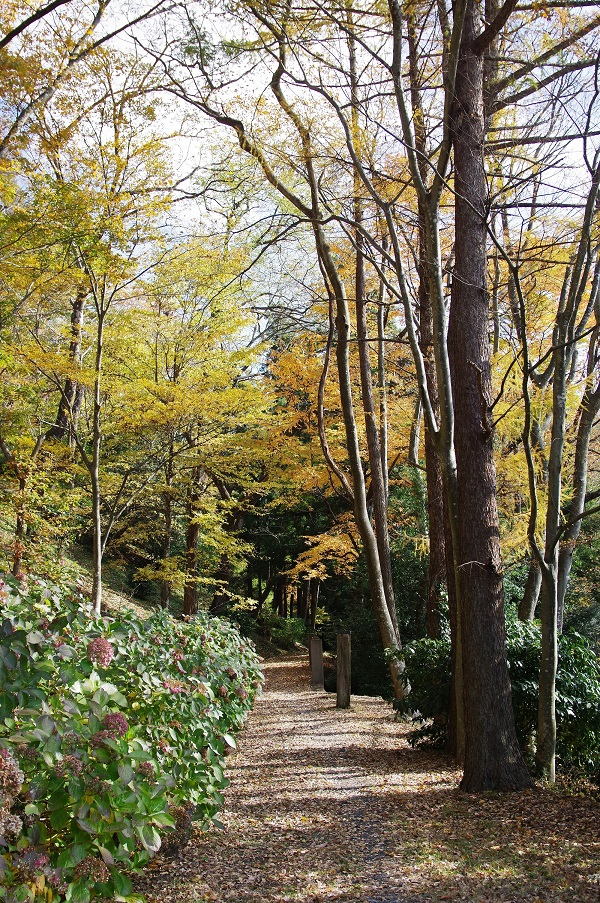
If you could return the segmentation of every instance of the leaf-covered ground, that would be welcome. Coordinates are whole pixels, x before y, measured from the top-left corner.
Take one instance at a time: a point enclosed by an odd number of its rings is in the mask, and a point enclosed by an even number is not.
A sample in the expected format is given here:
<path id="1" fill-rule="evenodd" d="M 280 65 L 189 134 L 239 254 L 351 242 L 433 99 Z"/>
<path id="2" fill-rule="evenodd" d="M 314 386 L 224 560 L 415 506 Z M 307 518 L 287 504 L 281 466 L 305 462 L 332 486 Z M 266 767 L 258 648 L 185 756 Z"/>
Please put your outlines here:
<path id="1" fill-rule="evenodd" d="M 225 828 L 196 834 L 173 859 L 156 859 L 136 887 L 154 903 L 194 903 L 198 901 L 257 903 L 356 901 L 363 903 L 401 903 L 405 901 L 582 901 L 600 901 L 600 805 L 596 801 L 543 788 L 519 794 L 470 796 L 458 793 L 459 772 L 442 754 L 411 749 L 406 740 L 407 726 L 396 724 L 382 699 L 353 696 L 351 710 L 336 711 L 334 696 L 310 690 L 306 658 L 292 657 L 265 663 L 266 689 L 239 741 L 239 749 L 229 759 L 231 784 L 221 818 Z"/>

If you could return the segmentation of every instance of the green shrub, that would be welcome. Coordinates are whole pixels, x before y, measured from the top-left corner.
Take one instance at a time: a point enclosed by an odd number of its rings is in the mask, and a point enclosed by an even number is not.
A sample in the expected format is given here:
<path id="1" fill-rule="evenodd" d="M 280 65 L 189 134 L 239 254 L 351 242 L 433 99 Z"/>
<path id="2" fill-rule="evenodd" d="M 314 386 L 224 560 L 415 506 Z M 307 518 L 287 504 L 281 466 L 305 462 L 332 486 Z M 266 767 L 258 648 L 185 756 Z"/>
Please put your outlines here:
<path id="1" fill-rule="evenodd" d="M 259 616 L 253 623 L 254 630 L 259 629 L 273 644 L 281 649 L 290 650 L 294 649 L 297 644 L 302 644 L 306 642 L 307 627 L 304 619 L 294 618 L 282 618 L 278 612 L 273 610 L 271 602 L 267 601 L 263 606 Z M 238 617 L 237 610 L 234 616 Z"/>
<path id="2" fill-rule="evenodd" d="M 401 715 L 410 717 L 413 723 L 421 725 L 411 733 L 412 746 L 424 742 L 437 748 L 443 748 L 447 738 L 447 724 L 451 691 L 450 642 L 446 639 L 421 638 L 406 645 L 402 650 L 399 657 L 405 662 L 405 679 L 410 686 L 410 691 L 404 699 L 395 701 L 394 706 Z"/>
<path id="3" fill-rule="evenodd" d="M 588 641 L 572 630 L 559 637 L 559 663 L 556 685 L 557 757 L 564 766 L 577 766 L 596 779 L 600 778 L 600 663 Z M 401 714 L 410 715 L 418 726 L 412 737 L 414 744 L 422 741 L 444 746 L 450 698 L 450 645 L 448 640 L 421 639 L 407 645 L 402 652 L 411 693 L 397 706 Z M 535 738 L 537 718 L 538 683 L 540 662 L 541 632 L 537 622 L 520 622 L 513 616 L 507 618 L 507 650 L 512 689 L 513 706 L 518 737 L 523 748 L 530 748 Z"/>
<path id="4" fill-rule="evenodd" d="M 205 824 L 214 819 L 223 800 L 221 793 L 227 783 L 223 771 L 226 748 L 235 745 L 233 734 L 242 725 L 261 681 L 256 654 L 229 623 L 203 616 L 179 623 L 163 611 L 144 622 L 131 613 L 116 619 L 90 619 L 77 599 L 70 599 L 57 587 L 37 581 L 26 590 L 13 581 L 2 587 L 3 620 L 0 629 L 0 766 L 10 770 L 18 762 L 20 788 L 0 806 L 14 818 L 9 830 L 0 835 L 2 882 L 0 898 L 8 903 L 39 899 L 84 903 L 99 898 L 126 898 L 132 891 L 126 872 L 142 867 L 161 846 L 161 833 L 177 831 L 189 815 Z"/>

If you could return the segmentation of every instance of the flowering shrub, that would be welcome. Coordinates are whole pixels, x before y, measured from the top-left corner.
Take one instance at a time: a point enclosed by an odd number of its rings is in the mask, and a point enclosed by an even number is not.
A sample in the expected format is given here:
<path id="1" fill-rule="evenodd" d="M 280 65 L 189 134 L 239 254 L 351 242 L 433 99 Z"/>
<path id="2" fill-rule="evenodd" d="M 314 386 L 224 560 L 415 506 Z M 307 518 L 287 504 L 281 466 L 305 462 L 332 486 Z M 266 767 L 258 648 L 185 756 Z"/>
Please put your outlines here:
<path id="1" fill-rule="evenodd" d="M 126 872 L 141 868 L 161 846 L 161 834 L 169 847 L 182 838 L 193 818 L 207 824 L 217 814 L 227 782 L 223 772 L 226 747 L 235 746 L 234 734 L 240 728 L 260 687 L 261 676 L 255 652 L 228 622 L 202 616 L 182 623 L 162 612 L 145 621 L 130 613 L 115 619 L 91 619 L 79 600 L 67 598 L 59 588 L 30 579 L 27 590 L 12 581 L 2 586 L 0 633 L 0 902 L 13 903 L 35 900 L 87 903 L 93 900 L 127 899 L 132 889 Z"/>

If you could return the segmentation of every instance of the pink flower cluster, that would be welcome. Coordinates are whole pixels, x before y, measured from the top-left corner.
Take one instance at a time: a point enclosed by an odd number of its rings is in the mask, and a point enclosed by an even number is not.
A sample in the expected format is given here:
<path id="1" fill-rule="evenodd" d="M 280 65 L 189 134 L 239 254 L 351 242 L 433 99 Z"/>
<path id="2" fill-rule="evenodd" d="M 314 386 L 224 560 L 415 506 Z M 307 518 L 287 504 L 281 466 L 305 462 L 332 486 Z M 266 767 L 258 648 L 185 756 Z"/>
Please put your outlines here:
<path id="1" fill-rule="evenodd" d="M 218 690 L 218 694 L 223 698 L 227 698 L 228 696 L 228 692 L 227 688 L 223 685 L 221 685 Z"/>
<path id="2" fill-rule="evenodd" d="M 104 728 L 112 734 L 114 738 L 124 736 L 129 729 L 129 723 L 123 714 L 119 713 L 110 713 L 105 716 L 102 723 Z"/>
<path id="3" fill-rule="evenodd" d="M 22 787 L 24 779 L 23 773 L 19 767 L 19 763 L 9 750 L 2 748 L 0 752 L 0 837 L 7 837 L 16 838 L 22 829 L 23 823 L 19 817 L 9 811 L 14 799 L 19 793 Z"/>
<path id="4" fill-rule="evenodd" d="M 87 856 L 74 868 L 74 877 L 78 879 L 83 878 L 87 878 L 93 881 L 105 882 L 109 880 L 111 876 L 108 868 L 102 860 L 92 856 Z"/>
<path id="5" fill-rule="evenodd" d="M 162 686 L 166 689 L 175 694 L 189 694 L 190 692 L 189 688 L 185 685 L 178 681 L 164 680 Z"/>
<path id="6" fill-rule="evenodd" d="M 108 667 L 114 656 L 114 651 L 110 642 L 103 637 L 96 637 L 88 644 L 87 651 L 88 660 L 104 668 Z"/>
<path id="7" fill-rule="evenodd" d="M 89 793 L 95 796 L 99 796 L 108 791 L 113 787 L 110 783 L 101 779 L 96 775 L 92 775 L 88 778 L 86 778 L 86 788 Z"/>
<path id="8" fill-rule="evenodd" d="M 149 780 L 153 780 L 156 776 L 156 772 L 155 767 L 152 762 L 144 761 L 139 764 L 137 770 L 141 775 Z"/>
<path id="9" fill-rule="evenodd" d="M 3 797 L 14 798 L 19 794 L 24 780 L 24 775 L 19 766 L 18 761 L 8 749 L 0 748 L 0 793 Z"/>
<path id="10" fill-rule="evenodd" d="M 115 738 L 112 732 L 107 730 L 101 730 L 94 734 L 91 738 L 91 744 L 96 748 L 101 747 L 106 740 Z"/>
<path id="11" fill-rule="evenodd" d="M 83 769 L 83 764 L 80 759 L 72 755 L 66 755 L 61 762 L 56 765 L 55 772 L 59 777 L 76 777 L 80 775 Z"/>

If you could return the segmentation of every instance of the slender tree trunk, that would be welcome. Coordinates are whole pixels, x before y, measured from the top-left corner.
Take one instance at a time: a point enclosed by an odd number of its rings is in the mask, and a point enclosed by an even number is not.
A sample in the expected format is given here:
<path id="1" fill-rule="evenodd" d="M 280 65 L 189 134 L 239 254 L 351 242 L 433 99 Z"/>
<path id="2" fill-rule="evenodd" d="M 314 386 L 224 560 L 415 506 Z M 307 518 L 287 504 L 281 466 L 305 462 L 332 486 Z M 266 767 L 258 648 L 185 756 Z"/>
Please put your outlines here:
<path id="1" fill-rule="evenodd" d="M 320 584 L 319 578 L 311 578 L 309 583 L 310 605 L 310 629 L 312 633 L 316 630 L 316 619 L 317 615 Z"/>
<path id="2" fill-rule="evenodd" d="M 173 501 L 172 492 L 173 470 L 173 444 L 171 440 L 169 450 L 169 456 L 165 468 L 165 490 L 163 493 L 163 510 L 165 522 L 163 541 L 161 556 L 164 562 L 171 557 L 172 541 L 173 519 Z M 164 577 L 161 581 L 160 592 L 160 606 L 164 609 L 168 609 L 170 600 L 171 588 L 171 582 Z"/>
<path id="3" fill-rule="evenodd" d="M 558 641 L 557 618 L 558 592 L 557 577 L 558 555 L 553 554 L 550 562 L 546 561 L 542 574 L 541 603 L 541 631 L 542 635 L 538 703 L 538 723 L 536 753 L 536 765 L 538 773 L 553 783 L 555 779 L 556 723 L 555 703 L 556 699 L 556 676 L 558 656 Z"/>
<path id="4" fill-rule="evenodd" d="M 387 493 L 387 466 L 385 477 L 383 471 L 383 460 L 378 425 L 382 410 L 376 411 L 374 398 L 367 312 L 365 261 L 363 250 L 364 242 L 361 231 L 363 223 L 363 201 L 360 195 L 361 183 L 359 176 L 354 174 L 354 216 L 357 227 L 355 231 L 356 254 L 355 281 L 356 326 L 359 358 L 360 379 L 371 482 L 371 500 L 381 575 L 389 615 L 396 638 L 396 645 L 401 645 L 396 611 L 389 539 Z M 348 12 L 349 22 L 348 36 L 352 103 L 352 127 L 354 134 L 358 134 L 356 51 L 351 12 Z"/>
<path id="5" fill-rule="evenodd" d="M 423 364 L 422 393 L 426 393 L 437 432 L 433 428 L 430 417 L 426 417 L 426 462 L 428 486 L 434 490 L 441 477 L 443 491 L 434 501 L 435 507 L 430 509 L 430 544 L 436 551 L 430 583 L 432 589 L 438 583 L 439 559 L 443 547 L 446 564 L 452 651 L 452 690 L 449 723 L 449 747 L 460 764 L 464 762 L 465 734 L 461 625 L 460 609 L 461 597 L 453 550 L 458 540 L 457 480 L 454 444 L 454 408 L 446 334 L 447 330 L 446 298 L 444 292 L 439 213 L 440 194 L 427 164 L 428 152 L 422 96 L 423 72 L 419 56 L 418 6 L 412 5 L 406 12 L 406 29 L 409 51 L 409 71 L 415 148 L 417 153 L 414 163 L 419 174 L 413 173 L 415 184 L 423 186 L 418 192 L 419 236 L 419 315 L 420 319 L 419 348 Z M 389 0 L 396 48 L 393 72 L 395 79 L 402 79 L 402 17 L 400 5 L 394 0 Z M 445 4 L 438 3 L 440 22 L 445 35 L 442 64 L 445 71 L 450 69 L 448 37 L 451 29 Z M 442 516 L 437 506 L 443 495 Z M 460 11 L 455 7 L 455 14 L 460 21 Z M 398 109 L 402 119 L 402 103 Z M 418 354 L 413 346 L 415 361 Z"/>
<path id="6" fill-rule="evenodd" d="M 388 502 L 389 492 L 388 467 L 388 421 L 387 398 L 386 351 L 386 343 L 385 332 L 387 319 L 386 296 L 386 288 L 383 280 L 380 280 L 377 314 L 377 378 L 379 398 L 379 431 L 382 469 L 386 502 Z M 387 255 L 389 242 L 385 234 L 382 239 L 382 246 L 383 254 Z"/>
<path id="7" fill-rule="evenodd" d="M 299 616 L 303 618 L 305 622 L 310 620 L 309 593 L 311 584 L 311 580 L 303 580 L 299 588 L 299 599 L 301 606 L 299 609 Z"/>
<path id="8" fill-rule="evenodd" d="M 184 614 L 188 616 L 194 616 L 198 611 L 198 566 L 199 562 L 198 547 L 200 528 L 197 520 L 198 506 L 201 497 L 200 484 L 202 473 L 201 468 L 193 467 L 187 494 L 186 509 L 186 569 L 183 604 Z"/>
<path id="9" fill-rule="evenodd" d="M 103 543 L 101 513 L 100 462 L 101 444 L 101 380 L 103 361 L 103 336 L 106 311 L 101 306 L 98 313 L 93 402 L 92 453 L 90 461 L 91 466 L 90 471 L 92 499 L 93 544 L 92 583 L 92 594 L 91 603 L 94 612 L 98 618 L 101 614 L 102 596 L 102 575 Z"/>
<path id="10" fill-rule="evenodd" d="M 346 295 L 329 247 L 325 240 L 321 226 L 315 222 L 314 227 L 318 252 L 333 290 L 336 304 L 336 319 L 337 335 L 336 360 L 348 455 L 352 479 L 354 517 L 364 549 L 372 603 L 378 624 L 383 647 L 387 650 L 400 650 L 400 640 L 396 625 L 390 615 L 385 589 L 376 537 L 370 519 L 355 416 L 350 371 L 349 348 L 351 325 Z M 389 669 L 395 694 L 401 699 L 404 693 L 401 664 L 394 658 L 389 659 Z"/>
<path id="11" fill-rule="evenodd" d="M 443 589 L 446 582 L 446 538 L 445 533 L 446 521 L 444 499 L 443 475 L 435 440 L 426 420 L 425 425 L 425 457 L 429 535 L 429 569 L 427 603 L 427 623 L 428 635 L 433 638 L 440 637 L 440 613 L 442 606 Z M 427 268 L 424 261 L 425 253 L 425 241 L 423 224 L 425 220 L 425 212 L 420 211 L 419 246 L 419 300 L 420 344 L 423 356 L 429 394 L 435 415 L 439 418 L 440 413 L 438 384 L 433 347 L 433 317 L 427 277 Z"/>
<path id="12" fill-rule="evenodd" d="M 82 402 L 83 394 L 75 380 L 67 376 L 60 399 L 55 423 L 46 434 L 48 439 L 62 440 L 67 435 L 71 435 L 71 427 L 76 425 L 77 416 Z M 81 351 L 81 341 L 83 324 L 84 302 L 88 292 L 82 288 L 77 294 L 72 306 L 71 321 L 71 338 L 69 348 L 69 358 L 72 366 L 77 362 Z"/>
<path id="13" fill-rule="evenodd" d="M 522 599 L 519 605 L 518 615 L 521 621 L 530 621 L 534 619 L 542 584 L 542 572 L 538 556 L 533 550 L 530 556 L 530 562 Z M 535 451 L 541 466 L 539 482 L 546 486 L 548 482 L 548 463 L 545 433 L 551 421 L 550 417 L 545 417 L 543 422 L 538 418 L 532 418 L 530 434 L 532 447 Z M 522 324 L 519 331 L 520 337 L 524 335 Z M 510 279 L 515 293 L 516 293 L 514 279 Z"/>
<path id="14" fill-rule="evenodd" d="M 19 578 L 23 575 L 23 560 L 26 530 L 26 504 L 25 500 L 26 486 L 26 477 L 20 473 L 18 480 L 18 485 L 19 483 L 15 530 L 15 539 L 13 559 L 12 573 L 14 577 Z"/>
<path id="15" fill-rule="evenodd" d="M 573 469 L 573 493 L 566 519 L 569 525 L 562 536 L 559 552 L 558 567 L 557 628 L 560 635 L 562 631 L 565 599 L 572 565 L 574 549 L 580 532 L 587 488 L 588 463 L 589 447 L 592 430 L 600 409 L 600 384 L 594 389 L 590 384 L 585 392 L 580 406 L 581 414 L 579 421 Z M 595 366 L 597 339 L 595 334 L 590 344 L 589 355 L 588 380 L 591 380 Z M 597 332 L 600 325 L 595 328 Z"/>
<path id="16" fill-rule="evenodd" d="M 484 119 L 483 100 L 483 58 L 472 49 L 481 26 L 479 4 L 473 0 L 468 0 L 458 65 L 455 95 L 451 112 L 455 170 L 455 252 L 456 256 L 449 327 L 449 342 L 455 417 L 455 443 L 457 466 L 458 545 L 455 551 L 460 587 L 466 736 L 465 765 L 461 788 L 466 791 L 511 790 L 527 787 L 532 783 L 520 753 L 515 730 L 505 644 L 502 575 L 492 438 L 490 353 L 489 344 L 489 300 L 486 284 L 486 183 L 483 162 Z"/>
<path id="17" fill-rule="evenodd" d="M 542 581 L 542 574 L 539 560 L 532 553 L 530 560 L 526 581 L 523 594 L 519 604 L 518 613 L 519 619 L 524 622 L 533 620 L 535 616 L 535 612 L 539 598 Z"/>

